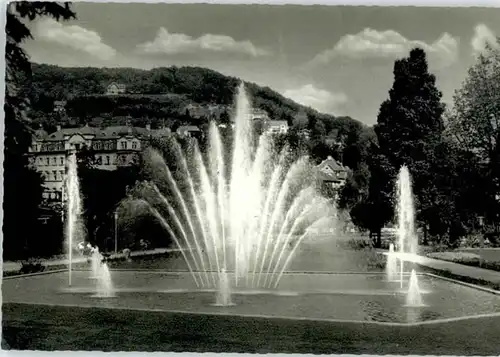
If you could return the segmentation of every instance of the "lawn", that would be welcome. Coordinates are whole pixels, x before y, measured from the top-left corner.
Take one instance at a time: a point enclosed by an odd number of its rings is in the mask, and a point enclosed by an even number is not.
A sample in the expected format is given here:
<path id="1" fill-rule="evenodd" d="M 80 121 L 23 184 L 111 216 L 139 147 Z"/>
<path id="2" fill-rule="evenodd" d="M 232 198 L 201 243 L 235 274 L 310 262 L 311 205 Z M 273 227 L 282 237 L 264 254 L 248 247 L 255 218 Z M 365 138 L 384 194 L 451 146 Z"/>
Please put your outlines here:
<path id="1" fill-rule="evenodd" d="M 500 271 L 500 249 L 483 249 L 475 248 L 473 249 L 466 249 L 450 251 L 428 253 L 427 256 L 431 258 L 443 260 L 465 265 L 488 269 L 496 271 Z"/>
<path id="2" fill-rule="evenodd" d="M 312 353 L 316 354 L 337 353 L 400 354 L 495 355 L 500 351 L 500 317 L 476 319 L 438 324 L 415 326 L 383 326 L 371 324 L 363 324 L 299 321 L 276 319 L 218 316 L 156 312 L 39 306 L 12 304 L 4 304 L 2 349 L 61 350 L 139 351 L 212 352 L 281 353 Z"/>

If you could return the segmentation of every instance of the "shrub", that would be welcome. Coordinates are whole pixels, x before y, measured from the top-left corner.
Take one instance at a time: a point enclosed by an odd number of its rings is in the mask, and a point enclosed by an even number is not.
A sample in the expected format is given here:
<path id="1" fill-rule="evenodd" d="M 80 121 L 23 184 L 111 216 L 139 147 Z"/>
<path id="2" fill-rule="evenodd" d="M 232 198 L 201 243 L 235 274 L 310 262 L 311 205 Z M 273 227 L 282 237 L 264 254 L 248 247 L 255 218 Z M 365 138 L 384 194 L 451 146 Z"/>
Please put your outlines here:
<path id="1" fill-rule="evenodd" d="M 443 252 L 435 252 L 426 254 L 428 257 L 447 261 L 459 263 L 464 264 L 472 264 L 476 263 L 479 264 L 481 257 L 477 254 L 465 252 L 458 252 L 447 251 Z"/>
<path id="2" fill-rule="evenodd" d="M 369 238 L 361 237 L 355 237 L 357 238 L 352 238 L 347 241 L 347 245 L 350 249 L 355 250 L 362 250 L 368 248 L 373 248 L 373 240 Z"/>
<path id="3" fill-rule="evenodd" d="M 39 259 L 30 258 L 30 259 L 21 262 L 21 267 L 19 271 L 19 274 L 27 274 L 41 272 L 45 270 L 45 267 Z"/>

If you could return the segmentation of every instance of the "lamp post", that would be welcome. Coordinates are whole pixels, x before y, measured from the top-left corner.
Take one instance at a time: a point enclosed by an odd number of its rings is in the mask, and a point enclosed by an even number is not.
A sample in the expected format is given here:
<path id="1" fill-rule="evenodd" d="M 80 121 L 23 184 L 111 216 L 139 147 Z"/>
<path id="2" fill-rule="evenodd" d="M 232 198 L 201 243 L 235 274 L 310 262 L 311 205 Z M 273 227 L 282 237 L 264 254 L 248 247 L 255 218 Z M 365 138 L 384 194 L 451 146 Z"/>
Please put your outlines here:
<path id="1" fill-rule="evenodd" d="M 114 215 L 114 230 L 115 250 L 115 254 L 119 253 L 118 252 L 118 230 L 117 232 L 118 224 L 118 214 L 117 210 L 115 210 Z"/>

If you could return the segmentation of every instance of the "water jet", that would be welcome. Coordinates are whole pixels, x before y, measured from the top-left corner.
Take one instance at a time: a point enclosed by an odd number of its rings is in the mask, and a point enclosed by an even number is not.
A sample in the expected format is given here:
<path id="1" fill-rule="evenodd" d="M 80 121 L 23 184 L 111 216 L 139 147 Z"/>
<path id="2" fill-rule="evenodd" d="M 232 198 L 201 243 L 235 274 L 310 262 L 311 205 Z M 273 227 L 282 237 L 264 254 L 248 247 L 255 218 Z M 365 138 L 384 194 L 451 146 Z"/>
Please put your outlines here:
<path id="1" fill-rule="evenodd" d="M 406 305 L 404 306 L 411 307 L 418 307 L 423 306 L 423 303 L 421 294 L 418 283 L 418 278 L 415 270 L 413 269 L 410 277 L 408 290 L 406 298 Z"/>

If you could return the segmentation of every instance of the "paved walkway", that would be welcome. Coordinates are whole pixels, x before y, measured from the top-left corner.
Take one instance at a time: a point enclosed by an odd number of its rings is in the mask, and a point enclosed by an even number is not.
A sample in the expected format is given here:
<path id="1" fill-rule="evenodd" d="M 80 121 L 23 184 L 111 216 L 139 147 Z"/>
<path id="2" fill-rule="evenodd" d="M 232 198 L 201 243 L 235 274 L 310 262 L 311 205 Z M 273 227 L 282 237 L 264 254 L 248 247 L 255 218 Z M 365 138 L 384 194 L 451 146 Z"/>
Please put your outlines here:
<path id="1" fill-rule="evenodd" d="M 500 272 L 492 270 L 469 266 L 457 263 L 440 260 L 418 255 L 396 253 L 399 255 L 406 261 L 412 262 L 422 266 L 441 271 L 446 271 L 454 275 L 472 279 L 500 285 Z M 382 253 L 388 253 L 385 251 L 379 251 Z"/>
<path id="2" fill-rule="evenodd" d="M 158 249 L 147 250 L 143 251 L 132 251 L 131 254 L 132 257 L 137 256 L 142 256 L 158 254 L 180 251 L 179 249 L 156 248 Z M 18 271 L 22 266 L 20 262 L 14 261 L 3 262 L 2 268 L 3 272 L 7 272 Z M 46 266 L 68 265 L 68 259 L 53 259 L 42 260 L 42 264 Z M 83 263 L 87 261 L 87 257 L 83 256 L 77 256 L 72 259 L 73 264 Z M 110 258 L 122 257 L 125 255 L 122 253 L 114 253 L 110 255 Z"/>

